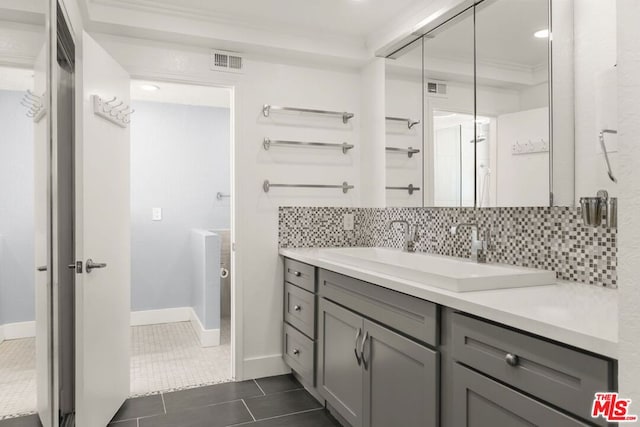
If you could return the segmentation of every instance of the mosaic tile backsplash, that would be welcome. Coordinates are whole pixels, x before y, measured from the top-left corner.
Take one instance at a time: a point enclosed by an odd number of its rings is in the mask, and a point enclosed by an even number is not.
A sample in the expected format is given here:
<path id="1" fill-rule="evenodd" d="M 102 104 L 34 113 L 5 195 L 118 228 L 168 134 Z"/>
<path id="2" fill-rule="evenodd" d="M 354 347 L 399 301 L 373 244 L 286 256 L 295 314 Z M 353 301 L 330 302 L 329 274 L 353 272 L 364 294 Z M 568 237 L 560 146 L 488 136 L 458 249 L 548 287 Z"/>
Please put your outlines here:
<path id="1" fill-rule="evenodd" d="M 457 236 L 452 236 L 450 230 L 452 226 L 459 223 L 470 222 L 478 224 L 480 231 L 491 229 L 492 239 L 487 261 L 556 271 L 558 279 L 617 288 L 617 230 L 604 227 L 593 228 L 583 226 L 578 208 L 561 207 L 467 208 L 390 208 L 280 207 L 279 212 L 279 247 L 380 247 L 403 248 L 403 234 L 400 228 L 388 229 L 389 220 L 403 219 L 418 226 L 417 251 L 449 256 L 470 257 L 470 229 L 461 229 Z M 352 231 L 343 231 L 343 216 L 347 213 L 354 214 L 356 228 Z"/>

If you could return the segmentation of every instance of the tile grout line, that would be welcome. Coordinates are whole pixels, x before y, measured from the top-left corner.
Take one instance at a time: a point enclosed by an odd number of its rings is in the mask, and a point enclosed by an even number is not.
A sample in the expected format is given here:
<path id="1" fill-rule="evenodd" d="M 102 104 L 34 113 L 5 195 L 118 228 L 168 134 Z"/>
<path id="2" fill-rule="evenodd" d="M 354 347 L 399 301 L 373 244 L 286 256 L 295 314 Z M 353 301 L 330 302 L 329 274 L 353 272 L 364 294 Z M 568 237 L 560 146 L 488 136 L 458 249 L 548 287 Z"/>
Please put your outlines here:
<path id="1" fill-rule="evenodd" d="M 166 406 L 163 393 L 160 393 L 161 398 L 163 406 L 164 414 L 167 414 Z"/>
<path id="2" fill-rule="evenodd" d="M 250 410 L 244 399 L 241 399 L 242 402 L 252 418 L 254 422 L 257 421 L 255 417 Z"/>
<path id="3" fill-rule="evenodd" d="M 253 379 L 253 380 L 256 385 L 260 390 L 263 394 L 263 396 L 266 396 L 266 394 L 262 388 L 256 380 L 257 379 Z"/>
<path id="4" fill-rule="evenodd" d="M 321 411 L 325 409 L 324 407 L 318 407 L 320 408 L 315 408 L 307 410 L 290 413 L 279 415 L 274 416 L 260 419 L 260 422 L 265 421 L 276 419 L 284 418 L 285 417 L 303 414 L 317 411 Z M 227 427 L 233 427 L 254 424 L 252 423 L 257 422 L 257 420 L 253 421 L 250 421 L 237 424 L 234 424 Z"/>

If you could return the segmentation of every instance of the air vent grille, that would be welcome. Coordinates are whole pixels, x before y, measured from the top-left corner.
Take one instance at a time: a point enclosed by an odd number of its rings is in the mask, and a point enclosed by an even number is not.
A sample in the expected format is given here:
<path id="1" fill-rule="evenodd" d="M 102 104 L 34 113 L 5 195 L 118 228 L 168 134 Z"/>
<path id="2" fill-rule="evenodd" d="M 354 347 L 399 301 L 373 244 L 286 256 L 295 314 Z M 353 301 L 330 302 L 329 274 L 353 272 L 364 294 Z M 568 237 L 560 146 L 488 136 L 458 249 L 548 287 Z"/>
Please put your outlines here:
<path id="1" fill-rule="evenodd" d="M 217 51 L 212 51 L 212 64 L 211 66 L 212 70 L 223 71 L 230 72 L 239 73 L 243 71 L 243 58 L 236 54 L 231 52 Z"/>
<path id="2" fill-rule="evenodd" d="M 427 82 L 427 85 L 426 90 L 428 95 L 442 96 L 446 96 L 447 94 L 447 85 L 446 83 L 438 82 Z"/>

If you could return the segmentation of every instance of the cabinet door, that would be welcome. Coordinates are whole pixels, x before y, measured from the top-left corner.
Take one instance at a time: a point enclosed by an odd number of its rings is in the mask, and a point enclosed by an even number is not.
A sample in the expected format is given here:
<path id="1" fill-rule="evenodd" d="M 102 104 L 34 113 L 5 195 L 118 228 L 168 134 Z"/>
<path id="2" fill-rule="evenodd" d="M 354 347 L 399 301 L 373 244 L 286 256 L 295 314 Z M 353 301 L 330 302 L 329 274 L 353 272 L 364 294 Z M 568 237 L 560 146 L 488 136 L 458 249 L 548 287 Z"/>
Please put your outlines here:
<path id="1" fill-rule="evenodd" d="M 322 298 L 319 303 L 318 322 L 319 331 L 318 348 L 318 382 L 320 393 L 333 408 L 353 427 L 362 427 L 363 379 L 363 371 L 360 365 L 359 356 L 360 345 L 362 340 L 363 318 Z"/>
<path id="2" fill-rule="evenodd" d="M 436 427 L 438 422 L 438 353 L 372 322 L 364 320 L 365 342 L 364 356 L 362 362 L 364 370 L 364 411 L 363 420 L 366 427 L 377 427 L 399 426 L 408 427 Z"/>
<path id="3" fill-rule="evenodd" d="M 456 363 L 453 369 L 454 393 L 454 405 L 456 409 L 453 415 L 454 427 L 483 427 L 490 426 L 513 427 L 549 426 L 558 427 L 566 427 L 587 426 L 588 424 L 582 422 L 552 408 L 515 390 L 496 382 L 485 376 Z"/>

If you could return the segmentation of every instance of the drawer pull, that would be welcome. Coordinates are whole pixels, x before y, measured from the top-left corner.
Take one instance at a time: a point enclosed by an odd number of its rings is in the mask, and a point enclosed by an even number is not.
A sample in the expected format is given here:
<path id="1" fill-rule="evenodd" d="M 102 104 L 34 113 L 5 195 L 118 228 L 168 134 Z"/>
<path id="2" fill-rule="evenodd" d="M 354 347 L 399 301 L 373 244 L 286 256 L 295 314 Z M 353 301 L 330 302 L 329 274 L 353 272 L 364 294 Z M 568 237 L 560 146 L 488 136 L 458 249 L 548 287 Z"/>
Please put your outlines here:
<path id="1" fill-rule="evenodd" d="M 301 272 L 297 271 L 293 271 L 293 275 L 297 277 L 300 277 L 301 276 Z"/>
<path id="2" fill-rule="evenodd" d="M 505 360 L 508 365 L 513 367 L 518 366 L 519 362 L 519 360 L 518 356 L 510 353 L 508 353 L 505 358 Z"/>
<path id="3" fill-rule="evenodd" d="M 294 349 L 293 351 L 293 355 L 298 356 L 300 354 L 300 350 L 298 349 Z"/>
<path id="4" fill-rule="evenodd" d="M 366 331 L 362 341 L 361 346 L 360 352 L 362 363 L 366 371 L 367 369 L 368 371 L 368 363 L 365 357 L 365 345 L 369 338 L 369 334 L 368 331 Z"/>
<path id="5" fill-rule="evenodd" d="M 294 311 L 299 312 L 301 311 L 301 306 L 299 305 L 294 305 Z"/>
<path id="6" fill-rule="evenodd" d="M 361 366 L 362 360 L 360 356 L 357 348 L 358 344 L 358 340 L 361 334 L 362 330 L 359 328 L 358 328 L 355 339 L 354 350 L 354 351 L 358 366 Z"/>

